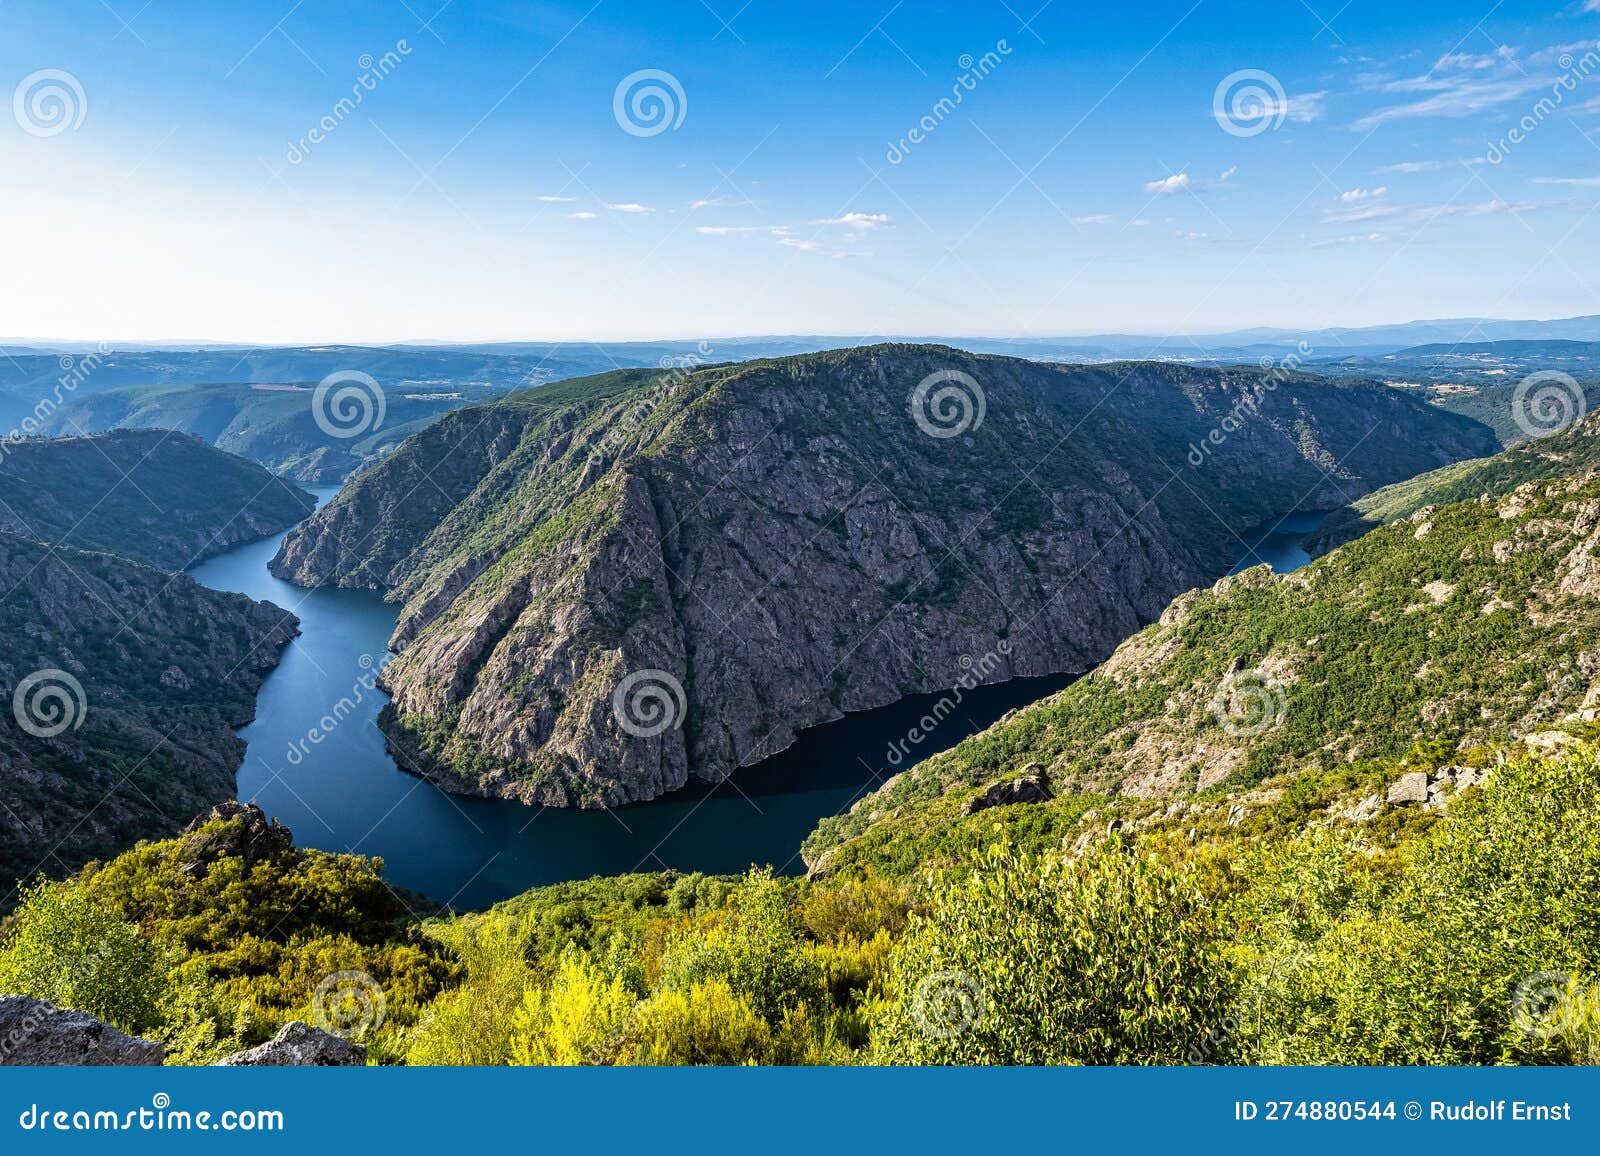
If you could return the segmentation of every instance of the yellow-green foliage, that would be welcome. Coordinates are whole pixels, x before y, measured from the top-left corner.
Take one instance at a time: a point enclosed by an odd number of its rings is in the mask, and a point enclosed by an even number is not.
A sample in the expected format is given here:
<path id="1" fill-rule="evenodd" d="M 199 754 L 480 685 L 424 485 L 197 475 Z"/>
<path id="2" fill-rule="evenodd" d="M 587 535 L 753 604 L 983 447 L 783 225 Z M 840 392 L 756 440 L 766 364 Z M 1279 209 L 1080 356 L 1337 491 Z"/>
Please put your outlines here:
<path id="1" fill-rule="evenodd" d="M 637 1001 L 619 977 L 606 975 L 580 952 L 568 952 L 548 988 L 530 988 L 513 1018 L 512 1063 L 528 1065 L 593 1065 L 614 1062 L 622 1052 L 630 1018 Z"/>
<path id="2" fill-rule="evenodd" d="M 1058 1064 L 1140 1064 L 1181 1062 L 1187 1041 L 1206 1032 L 1224 1007 L 1232 978 L 1221 960 L 1221 927 L 1192 873 L 1109 840 L 1076 859 L 1037 859 L 997 847 L 966 880 L 937 887 L 932 912 L 907 935 L 895 953 L 891 971 L 892 1002 L 873 1030 L 872 1057 L 884 1063 Z"/>
<path id="3" fill-rule="evenodd" d="M 162 953 L 139 936 L 137 928 L 72 885 L 41 881 L 26 889 L 0 946 L 0 992 L 25 995 L 87 1012 L 131 1033 L 143 1032 L 161 1021 L 160 1003 L 166 988 Z"/>
<path id="4" fill-rule="evenodd" d="M 1600 833 L 1600 760 L 1591 748 L 1553 760 L 1524 757 L 1498 767 L 1487 788 L 1469 791 L 1433 826 L 1389 860 L 1373 858 L 1358 840 L 1312 834 L 1250 856 L 1246 869 L 1252 885 L 1240 900 L 1240 921 L 1250 934 L 1241 951 L 1254 978 L 1235 1017 L 1242 1024 L 1230 1053 L 1236 1059 L 1274 1063 L 1404 1063 L 1585 1062 L 1593 1059 L 1600 972 Z M 1547 1016 L 1530 1018 L 1540 992 L 1568 986 L 1589 997 L 1556 997 Z"/>

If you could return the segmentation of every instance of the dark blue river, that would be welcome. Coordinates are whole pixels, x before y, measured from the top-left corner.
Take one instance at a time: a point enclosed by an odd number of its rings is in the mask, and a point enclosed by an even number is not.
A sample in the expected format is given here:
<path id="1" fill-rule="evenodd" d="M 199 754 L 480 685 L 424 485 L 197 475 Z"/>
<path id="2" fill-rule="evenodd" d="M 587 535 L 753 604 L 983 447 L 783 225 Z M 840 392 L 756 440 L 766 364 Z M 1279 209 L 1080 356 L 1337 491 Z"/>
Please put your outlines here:
<path id="1" fill-rule="evenodd" d="M 396 768 L 374 723 L 386 696 L 371 688 L 373 667 L 382 663 L 399 608 L 366 591 L 300 588 L 272 577 L 265 568 L 282 540 L 276 537 L 239 547 L 189 571 L 204 585 L 271 601 L 299 615 L 302 629 L 260 691 L 256 721 L 241 731 L 249 746 L 236 783 L 240 800 L 254 801 L 292 828 L 297 845 L 383 857 L 389 881 L 462 909 L 483 906 L 539 885 L 602 874 L 661 868 L 731 874 L 762 863 L 792 874 L 803 870 L 798 847 L 820 818 L 838 812 L 889 775 L 986 727 L 1005 713 L 1069 684 L 1071 675 L 1028 679 L 966 691 L 960 706 L 908 757 L 891 766 L 888 752 L 940 696 L 921 696 L 806 731 L 790 749 L 711 790 L 692 788 L 655 802 L 606 811 L 533 808 L 510 802 L 456 797 Z M 342 703 L 333 727 L 322 721 Z M 337 490 L 320 490 L 323 501 Z"/>

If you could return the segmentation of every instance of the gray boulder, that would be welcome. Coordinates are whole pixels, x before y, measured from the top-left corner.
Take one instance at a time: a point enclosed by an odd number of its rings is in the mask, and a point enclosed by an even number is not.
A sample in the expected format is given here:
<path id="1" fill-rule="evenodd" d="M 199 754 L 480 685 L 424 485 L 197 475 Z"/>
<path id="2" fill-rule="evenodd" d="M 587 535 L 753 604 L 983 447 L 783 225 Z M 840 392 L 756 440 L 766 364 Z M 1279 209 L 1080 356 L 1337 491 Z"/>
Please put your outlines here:
<path id="1" fill-rule="evenodd" d="M 965 801 L 962 807 L 962 815 L 969 815 L 997 806 L 1021 803 L 1038 803 L 1050 800 L 1053 796 L 1042 768 L 1017 778 L 989 783 L 976 795 Z M 1030 764 L 1031 769 L 1039 764 Z"/>
<path id="2" fill-rule="evenodd" d="M 292 1021 L 284 1026 L 272 1040 L 245 1051 L 223 1058 L 216 1066 L 360 1066 L 366 1063 L 366 1048 L 300 1021 Z"/>
<path id="3" fill-rule="evenodd" d="M 164 1060 L 164 1047 L 160 1042 L 127 1035 L 84 1012 L 58 1008 L 51 1003 L 22 996 L 0 996 L 0 1066 L 159 1066 Z"/>
<path id="4" fill-rule="evenodd" d="M 1392 805 L 1422 804 L 1427 802 L 1429 795 L 1429 775 L 1424 772 L 1412 772 L 1404 775 L 1388 791 L 1387 802 Z"/>

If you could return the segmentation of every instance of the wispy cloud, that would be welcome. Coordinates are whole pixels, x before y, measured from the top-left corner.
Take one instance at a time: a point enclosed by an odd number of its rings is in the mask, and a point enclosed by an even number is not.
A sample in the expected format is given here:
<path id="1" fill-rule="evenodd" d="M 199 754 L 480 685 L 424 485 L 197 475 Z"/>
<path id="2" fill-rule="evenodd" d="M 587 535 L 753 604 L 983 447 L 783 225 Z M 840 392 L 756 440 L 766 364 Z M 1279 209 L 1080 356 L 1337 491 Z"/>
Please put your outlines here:
<path id="1" fill-rule="evenodd" d="M 549 203 L 569 203 L 577 200 L 577 196 L 563 195 L 539 195 L 534 198 L 540 202 Z"/>
<path id="2" fill-rule="evenodd" d="M 1327 238 L 1313 242 L 1311 248 L 1317 248 L 1344 247 L 1356 245 L 1375 244 L 1383 243 L 1389 239 L 1388 235 L 1380 232 L 1368 232 L 1370 233 L 1347 234 L 1339 237 Z"/>
<path id="3" fill-rule="evenodd" d="M 648 214 L 656 211 L 651 207 L 635 202 L 625 203 L 608 203 L 604 206 L 612 211 L 630 214 Z"/>
<path id="4" fill-rule="evenodd" d="M 1070 218 L 1073 224 L 1078 225 L 1107 224 L 1111 222 L 1112 218 L 1109 214 L 1101 213 L 1087 215 Z"/>
<path id="5" fill-rule="evenodd" d="M 1432 160 L 1401 162 L 1381 167 L 1375 171 L 1381 173 L 1412 174 L 1437 170 L 1443 167 L 1443 162 Z"/>
<path id="6" fill-rule="evenodd" d="M 838 217 L 820 219 L 811 223 L 824 226 L 836 225 L 862 231 L 891 225 L 892 221 L 889 214 L 848 212 Z"/>
<path id="7" fill-rule="evenodd" d="M 1169 195 L 1184 191 L 1190 187 L 1191 179 L 1188 173 L 1177 173 L 1161 179 L 1145 182 L 1143 191 L 1155 195 Z"/>
<path id="8" fill-rule="evenodd" d="M 1588 187 L 1600 186 L 1600 176 L 1587 176 L 1585 177 L 1536 177 L 1531 179 L 1532 183 L 1548 185 L 1558 185 Z M 1600 0 L 1596 0 L 1599 4 Z"/>
<path id="9" fill-rule="evenodd" d="M 1387 186 L 1379 186 L 1372 189 L 1358 187 L 1340 193 L 1338 198 L 1341 203 L 1351 204 L 1375 199 L 1383 197 L 1388 191 Z"/>
<path id="10" fill-rule="evenodd" d="M 597 213 L 590 211 L 577 211 L 567 215 L 570 219 L 581 220 L 592 220 L 598 217 Z"/>
<path id="11" fill-rule="evenodd" d="M 1390 225 L 1423 225 L 1438 219 L 1457 217 L 1482 217 L 1505 213 L 1526 214 L 1566 206 L 1568 201 L 1524 201 L 1510 202 L 1496 198 L 1488 201 L 1465 204 L 1411 205 L 1405 206 L 1382 203 L 1368 203 L 1348 210 L 1324 214 L 1321 222 L 1331 224 L 1381 220 Z"/>

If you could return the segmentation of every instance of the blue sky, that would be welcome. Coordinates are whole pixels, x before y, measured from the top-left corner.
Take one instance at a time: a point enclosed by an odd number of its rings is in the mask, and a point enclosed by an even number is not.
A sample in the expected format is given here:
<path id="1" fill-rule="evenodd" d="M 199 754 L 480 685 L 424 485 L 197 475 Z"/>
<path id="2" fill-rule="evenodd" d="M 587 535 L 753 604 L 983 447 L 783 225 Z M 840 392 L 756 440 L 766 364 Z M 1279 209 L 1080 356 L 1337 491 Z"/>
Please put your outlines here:
<path id="1" fill-rule="evenodd" d="M 1600 312 L 1600 1 L 1433 5 L 1343 1 L 1081 5 L 1024 0 L 778 4 L 772 0 L 498 3 L 391 0 L 208 4 L 173 0 L 6 0 L 0 8 L 0 89 L 13 94 L 13 116 L 0 119 L 0 208 L 9 259 L 0 292 L 0 332 L 10 337 L 275 341 L 707 337 L 748 333 L 1053 334 L 1122 331 L 1169 334 L 1261 325 L 1353 325 L 1458 315 L 1548 317 Z M 618 84 L 647 69 L 675 108 L 666 126 L 616 116 Z"/>

